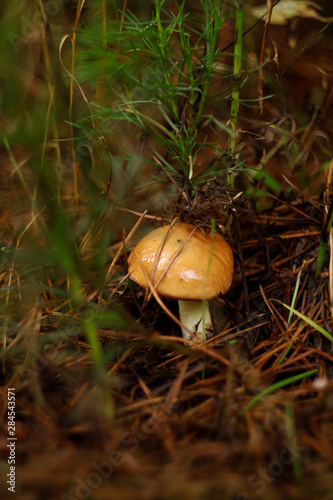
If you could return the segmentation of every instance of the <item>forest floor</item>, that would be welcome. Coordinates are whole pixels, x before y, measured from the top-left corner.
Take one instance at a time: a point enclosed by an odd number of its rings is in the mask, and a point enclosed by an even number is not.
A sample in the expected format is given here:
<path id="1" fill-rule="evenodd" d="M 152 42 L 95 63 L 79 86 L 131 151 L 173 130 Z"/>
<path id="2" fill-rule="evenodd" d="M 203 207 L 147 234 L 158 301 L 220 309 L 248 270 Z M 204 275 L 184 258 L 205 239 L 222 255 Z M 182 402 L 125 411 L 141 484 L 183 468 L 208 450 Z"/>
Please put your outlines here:
<path id="1" fill-rule="evenodd" d="M 56 165 L 55 129 L 61 138 L 69 126 L 68 107 L 69 84 L 57 90 L 67 96 L 54 124 L 50 118 L 52 105 L 41 68 L 46 65 L 43 39 L 6 38 L 1 44 L 21 44 L 16 56 L 21 68 L 11 63 L 11 51 L 5 57 L 4 85 L 3 122 L 0 229 L 1 337 L 1 373 L 0 496 L 22 500 L 111 500 L 209 500 L 332 500 L 333 496 L 333 305 L 331 149 L 332 136 L 333 30 L 293 50 L 296 34 L 302 40 L 310 28 L 321 34 L 322 20 L 304 19 L 294 31 L 290 22 L 285 26 L 272 26 L 267 43 L 274 54 L 276 40 L 289 42 L 279 46 L 280 83 L 275 97 L 267 101 L 266 112 L 273 115 L 279 110 L 274 127 L 268 126 L 264 115 L 255 123 L 245 111 L 241 115 L 242 159 L 256 165 L 258 155 L 265 174 L 250 181 L 242 172 L 232 187 L 220 179 L 193 188 L 190 208 L 187 196 L 166 190 L 160 180 L 136 190 L 134 186 L 156 174 L 148 160 L 125 188 L 126 166 L 113 177 L 102 202 L 95 187 L 87 189 L 87 172 L 79 173 L 76 181 L 67 170 L 60 190 L 57 170 L 36 170 L 41 157 Z M 180 330 L 154 297 L 146 304 L 144 291 L 128 277 L 127 256 L 142 235 L 175 217 L 210 228 L 212 216 L 224 230 L 235 256 L 234 278 L 230 290 L 210 303 L 214 316 L 214 335 L 201 344 L 185 343 Z M 69 30 L 74 26 L 76 9 L 68 5 L 49 21 L 55 37 L 61 23 Z M 53 132 L 48 140 L 39 119 L 39 103 L 45 106 L 44 120 Z M 163 298 L 166 308 L 177 315 L 177 302 Z M 7 8 L 1 7 L 8 32 L 13 33 Z M 71 156 L 70 146 L 60 140 L 62 157 Z M 152 155 L 145 137 L 140 147 L 144 154 Z M 287 122 L 292 125 L 279 137 L 276 131 Z M 82 15 L 94 17 L 94 8 L 88 6 Z M 110 138 L 109 148 L 117 148 L 118 136 Z M 232 214 L 232 223 L 224 225 L 224 213 Z M 275 73 L 273 57 L 266 71 Z M 264 29 L 257 32 L 259 48 Z M 78 201 L 72 187 L 80 186 Z M 108 184 L 108 174 L 103 173 L 104 186 Z M 252 137 L 261 132 L 256 146 Z M 12 82 L 5 74 L 17 76 Z M 320 250 L 323 262 L 318 268 Z"/>

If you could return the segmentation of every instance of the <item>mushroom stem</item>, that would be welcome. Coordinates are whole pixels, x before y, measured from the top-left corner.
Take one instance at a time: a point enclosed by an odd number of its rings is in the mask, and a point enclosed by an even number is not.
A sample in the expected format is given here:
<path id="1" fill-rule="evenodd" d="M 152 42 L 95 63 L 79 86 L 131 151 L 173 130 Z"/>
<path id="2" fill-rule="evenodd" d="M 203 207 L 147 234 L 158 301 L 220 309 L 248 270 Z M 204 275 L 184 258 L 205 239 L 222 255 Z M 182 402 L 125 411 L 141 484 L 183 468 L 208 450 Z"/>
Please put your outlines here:
<path id="1" fill-rule="evenodd" d="M 184 338 L 199 343 L 206 339 L 206 330 L 212 328 L 212 323 L 208 301 L 204 302 L 202 301 L 178 300 L 179 308 L 179 315 L 181 323 L 194 334 L 190 335 L 188 331 L 182 328 L 182 333 Z M 203 324 L 203 315 L 204 319 L 205 324 Z"/>

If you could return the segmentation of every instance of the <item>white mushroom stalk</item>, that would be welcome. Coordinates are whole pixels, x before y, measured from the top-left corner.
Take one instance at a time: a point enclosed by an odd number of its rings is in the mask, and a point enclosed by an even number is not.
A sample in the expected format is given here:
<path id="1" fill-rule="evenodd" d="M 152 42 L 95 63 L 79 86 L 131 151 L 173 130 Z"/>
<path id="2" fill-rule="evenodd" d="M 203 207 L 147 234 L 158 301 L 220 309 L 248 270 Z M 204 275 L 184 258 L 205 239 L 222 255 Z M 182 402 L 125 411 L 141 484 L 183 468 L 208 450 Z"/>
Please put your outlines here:
<path id="1" fill-rule="evenodd" d="M 182 327 L 182 332 L 184 339 L 193 341 L 199 343 L 207 339 L 207 331 L 212 330 L 212 323 L 208 301 L 202 301 L 178 300 L 179 310 L 179 319 L 186 329 Z M 188 330 L 193 332 L 191 336 Z"/>

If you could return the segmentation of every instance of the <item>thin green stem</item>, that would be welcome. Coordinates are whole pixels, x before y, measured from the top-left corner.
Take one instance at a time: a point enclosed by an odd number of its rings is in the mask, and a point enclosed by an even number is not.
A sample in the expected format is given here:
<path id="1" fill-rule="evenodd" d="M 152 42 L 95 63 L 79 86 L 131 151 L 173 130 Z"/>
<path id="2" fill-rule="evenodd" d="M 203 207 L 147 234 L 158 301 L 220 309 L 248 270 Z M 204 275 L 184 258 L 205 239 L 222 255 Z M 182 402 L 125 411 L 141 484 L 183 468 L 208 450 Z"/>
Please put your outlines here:
<path id="1" fill-rule="evenodd" d="M 237 5 L 235 28 L 235 38 L 234 57 L 233 80 L 232 90 L 231 113 L 230 123 L 233 134 L 229 136 L 229 150 L 232 160 L 234 160 L 237 153 L 237 139 L 238 135 L 237 130 L 239 107 L 239 100 L 241 84 L 242 49 L 243 33 L 243 20 L 244 16 L 243 5 L 243 1 L 241 0 L 237 3 Z M 229 179 L 231 187 L 234 185 L 234 176 L 232 172 Z"/>

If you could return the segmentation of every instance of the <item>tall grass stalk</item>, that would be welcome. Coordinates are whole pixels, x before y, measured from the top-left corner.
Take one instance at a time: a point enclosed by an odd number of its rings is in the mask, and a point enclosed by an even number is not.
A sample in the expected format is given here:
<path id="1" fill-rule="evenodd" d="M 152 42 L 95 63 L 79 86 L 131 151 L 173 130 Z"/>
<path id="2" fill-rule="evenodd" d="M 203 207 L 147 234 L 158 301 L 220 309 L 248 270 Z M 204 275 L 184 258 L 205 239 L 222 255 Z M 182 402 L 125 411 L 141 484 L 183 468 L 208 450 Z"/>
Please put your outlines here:
<path id="1" fill-rule="evenodd" d="M 233 77 L 231 107 L 231 115 L 230 122 L 232 133 L 229 137 L 229 150 L 231 157 L 231 162 L 235 162 L 235 157 L 237 153 L 237 144 L 238 132 L 237 128 L 240 97 L 240 92 L 242 81 L 241 75 L 242 61 L 243 28 L 244 11 L 243 10 L 243 0 L 238 0 L 236 3 L 237 10 L 236 10 L 235 33 L 234 58 Z M 232 169 L 229 175 L 229 181 L 231 186 L 234 186 L 234 173 Z"/>
<path id="2" fill-rule="evenodd" d="M 297 437 L 296 425 L 295 421 L 295 417 L 293 409 L 293 405 L 288 401 L 285 406 L 286 424 L 286 432 L 289 443 L 295 445 Z M 293 465 L 293 471 L 295 479 L 298 481 L 301 479 L 302 472 L 300 458 L 297 453 L 292 463 Z"/>
<path id="3" fill-rule="evenodd" d="M 70 91 L 69 114 L 70 129 L 71 145 L 72 156 L 73 174 L 73 190 L 74 200 L 77 205 L 79 201 L 78 184 L 78 167 L 76 159 L 75 147 L 74 142 L 74 132 L 73 127 L 71 124 L 73 121 L 73 108 L 74 86 L 75 59 L 76 43 L 78 28 L 82 10 L 85 2 L 85 0 L 78 0 L 75 23 L 73 34 L 71 38 L 72 48 L 71 69 L 71 73 L 72 77 L 70 80 Z"/>

